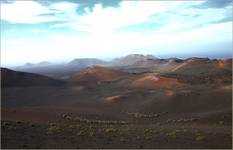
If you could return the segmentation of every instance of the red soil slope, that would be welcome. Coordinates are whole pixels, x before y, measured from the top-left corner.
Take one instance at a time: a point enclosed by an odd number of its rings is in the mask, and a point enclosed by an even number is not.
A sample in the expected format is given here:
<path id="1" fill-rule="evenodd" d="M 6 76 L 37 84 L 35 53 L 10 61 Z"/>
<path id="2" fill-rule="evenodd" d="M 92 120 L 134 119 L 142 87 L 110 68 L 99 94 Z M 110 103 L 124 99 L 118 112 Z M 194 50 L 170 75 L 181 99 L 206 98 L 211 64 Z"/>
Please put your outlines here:
<path id="1" fill-rule="evenodd" d="M 75 81 L 89 81 L 93 82 L 106 81 L 111 81 L 115 80 L 120 79 L 128 74 L 117 70 L 115 70 L 110 68 L 97 66 L 94 66 L 86 69 L 85 69 L 82 71 L 77 75 L 71 77 L 70 80 Z"/>
<path id="2" fill-rule="evenodd" d="M 148 73 L 146 74 L 145 74 L 141 77 L 133 81 L 131 85 L 132 87 L 141 88 L 151 89 L 160 88 L 170 88 L 174 86 L 178 86 L 182 84 L 180 83 L 175 79 L 162 77 L 158 74 L 154 73 Z"/>
<path id="3" fill-rule="evenodd" d="M 172 73 L 180 74 L 193 75 L 203 75 L 203 74 L 207 75 L 211 75 L 216 74 L 229 72 L 230 74 L 231 70 L 232 63 L 231 59 L 225 60 L 208 60 L 203 58 L 203 59 L 198 58 L 200 59 L 195 58 L 197 59 L 189 59 L 187 60 L 183 63 L 175 67 L 172 71 Z"/>

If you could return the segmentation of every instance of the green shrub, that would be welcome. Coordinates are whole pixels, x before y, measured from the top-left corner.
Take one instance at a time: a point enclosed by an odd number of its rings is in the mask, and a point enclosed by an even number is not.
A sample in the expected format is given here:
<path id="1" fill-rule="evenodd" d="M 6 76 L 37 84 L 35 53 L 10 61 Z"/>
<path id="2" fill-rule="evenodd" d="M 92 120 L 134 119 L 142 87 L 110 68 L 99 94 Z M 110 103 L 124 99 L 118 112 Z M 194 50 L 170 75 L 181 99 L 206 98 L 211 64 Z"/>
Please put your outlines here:
<path id="1" fill-rule="evenodd" d="M 15 121 L 2 121 L 1 124 L 1 126 L 13 126 L 17 125 L 17 122 Z"/>
<path id="2" fill-rule="evenodd" d="M 77 133 L 78 136 L 82 136 L 85 135 L 85 132 L 82 130 Z"/>
<path id="3" fill-rule="evenodd" d="M 196 141 L 202 141 L 206 139 L 206 136 L 202 135 L 204 134 L 198 133 L 196 135 Z"/>
<path id="4" fill-rule="evenodd" d="M 11 124 L 9 122 L 5 122 L 5 121 L 0 124 L 3 126 L 9 126 Z"/>
<path id="5" fill-rule="evenodd" d="M 61 130 L 61 128 L 57 126 L 53 125 L 51 127 L 50 125 L 47 129 L 47 134 L 55 134 L 60 132 Z"/>
<path id="6" fill-rule="evenodd" d="M 203 135 L 199 135 L 197 136 L 196 137 L 196 141 L 202 141 L 206 139 L 207 138 Z"/>
<path id="7" fill-rule="evenodd" d="M 176 139 L 177 137 L 176 132 L 172 131 L 174 132 L 171 132 L 166 134 L 169 138 Z"/>
<path id="8" fill-rule="evenodd" d="M 152 138 L 152 136 L 148 136 L 144 139 L 149 140 L 153 139 Z"/>
<path id="9" fill-rule="evenodd" d="M 104 131 L 108 133 L 115 132 L 117 131 L 117 129 L 111 128 L 106 128 Z"/>

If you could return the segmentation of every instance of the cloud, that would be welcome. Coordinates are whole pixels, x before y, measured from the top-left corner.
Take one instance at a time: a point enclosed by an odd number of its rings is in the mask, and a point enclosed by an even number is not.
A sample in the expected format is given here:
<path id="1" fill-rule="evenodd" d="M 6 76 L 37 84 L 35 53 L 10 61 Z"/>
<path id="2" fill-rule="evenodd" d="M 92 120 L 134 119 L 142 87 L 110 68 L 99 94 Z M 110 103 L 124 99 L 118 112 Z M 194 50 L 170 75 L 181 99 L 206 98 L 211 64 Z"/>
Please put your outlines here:
<path id="1" fill-rule="evenodd" d="M 126 55 L 132 53 L 153 54 L 159 56 L 165 54 L 185 54 L 194 52 L 199 53 L 203 51 L 209 51 L 208 47 L 210 47 L 215 44 L 227 42 L 231 43 L 231 23 L 227 23 L 217 24 L 196 29 L 190 30 L 189 32 L 185 32 L 173 34 L 165 34 L 153 32 L 151 34 L 130 32 L 128 33 L 117 33 L 110 36 L 106 35 L 89 35 L 81 36 L 75 35 L 53 34 L 46 38 L 39 41 L 35 39 L 19 39 L 8 41 L 4 41 L 2 47 L 3 49 L 7 49 L 7 51 L 3 51 L 2 56 L 2 61 L 5 65 L 9 60 L 16 61 L 20 61 L 24 62 L 26 60 L 18 58 L 27 58 L 27 61 L 32 62 L 38 62 L 42 60 L 50 60 L 57 61 L 70 60 L 74 58 L 74 57 L 79 58 L 92 57 L 101 58 L 118 57 Z"/>
<path id="2" fill-rule="evenodd" d="M 209 1 L 196 1 L 123 1 L 114 5 L 116 7 L 105 7 L 102 2 L 98 1 L 92 5 L 85 1 L 74 1 L 70 0 L 57 2 L 49 1 L 18 1 L 1 4 L 2 11 L 1 22 L 3 24 L 4 36 L 2 50 L 3 63 L 7 63 L 15 61 L 20 61 L 24 62 L 26 57 L 30 62 L 45 60 L 67 60 L 76 57 L 96 57 L 100 58 L 126 55 L 132 53 L 139 53 L 160 55 L 165 54 L 181 54 L 194 52 L 211 51 L 215 43 L 215 48 L 226 43 L 228 48 L 232 38 L 232 6 L 225 4 L 223 8 L 209 7 L 205 9 L 201 9 L 193 7 L 203 5 Z M 83 8 L 84 14 L 78 11 Z"/>
<path id="3" fill-rule="evenodd" d="M 43 2 L 39 3 L 34 1 L 15 1 L 14 3 L 2 4 L 2 19 L 12 23 L 26 23 L 31 24 L 53 22 L 57 22 L 50 26 L 56 28 L 70 28 L 80 32 L 87 32 L 93 34 L 109 34 L 113 32 L 117 32 L 123 29 L 135 31 L 140 31 L 144 26 L 154 30 L 155 29 L 161 28 L 159 32 L 167 32 L 198 27 L 211 21 L 215 23 L 223 21 L 225 10 L 219 10 L 218 14 L 212 15 L 216 10 L 204 10 L 195 11 L 196 8 L 190 7 L 194 5 L 196 6 L 205 5 L 202 3 L 211 3 L 208 1 L 205 2 L 201 1 L 190 2 L 182 1 L 168 2 L 170 1 L 124 1 L 116 3 L 118 7 L 104 7 L 104 2 L 100 0 L 97 0 L 92 3 L 89 1 L 75 1 L 69 0 L 65 1 L 52 3 L 52 1 L 43 1 L 47 4 L 43 6 Z M 85 14 L 79 14 L 78 11 L 82 6 L 85 11 Z M 89 5 L 93 4 L 93 8 L 89 9 Z M 137 30 L 131 30 L 133 26 Z M 177 18 L 174 22 L 172 18 Z M 113 3 L 113 1 L 109 1 L 109 3 Z M 86 8 L 82 5 L 86 4 Z"/>
<path id="4" fill-rule="evenodd" d="M 72 22 L 62 24 L 54 27 L 66 27 L 64 26 L 70 27 L 76 30 L 93 33 L 96 34 L 105 34 L 113 32 L 121 28 L 128 26 L 142 23 L 146 22 L 151 19 L 151 16 L 158 14 L 158 15 L 174 9 L 180 5 L 185 3 L 188 4 L 185 2 L 177 2 L 171 3 L 167 1 L 124 1 L 119 4 L 119 7 L 113 8 L 114 7 L 105 8 L 100 4 L 96 4 L 93 9 L 92 11 L 87 10 L 87 13 L 84 15 L 78 16 L 78 18 Z"/>
<path id="5" fill-rule="evenodd" d="M 232 16 L 230 17 L 225 17 L 217 21 L 212 22 L 213 24 L 218 23 L 232 22 Z"/>
<path id="6" fill-rule="evenodd" d="M 1 4 L 9 3 L 13 3 L 15 1 L 13 0 L 1 0 L 0 3 Z"/>
<path id="7" fill-rule="evenodd" d="M 49 18 L 43 19 L 45 18 L 38 16 L 41 14 L 45 13 L 49 13 L 51 12 L 48 8 L 38 5 L 38 3 L 31 1 L 14 1 L 16 2 L 12 3 L 1 4 L 1 19 L 4 20 L 15 23 L 36 23 L 45 21 L 49 21 Z"/>
<path id="8" fill-rule="evenodd" d="M 89 9 L 86 9 L 86 14 L 84 15 L 77 15 L 76 18 L 73 18 L 74 20 L 70 22 L 62 24 L 63 25 L 57 25 L 54 27 L 63 27 L 65 26 L 70 27 L 76 30 L 88 32 L 95 33 L 101 32 L 103 35 L 103 32 L 111 32 L 119 28 L 129 25 L 137 23 L 140 23 L 146 20 L 151 15 L 155 13 L 161 13 L 167 9 L 169 9 L 161 6 L 163 2 L 153 6 L 151 2 L 142 3 L 140 4 L 137 2 L 122 2 L 119 7 L 115 8 L 111 7 L 107 8 L 105 8 L 100 4 L 96 4 L 91 12 Z M 109 21 L 112 20 L 114 21 Z"/>
<path id="9" fill-rule="evenodd" d="M 16 1 L 13 3 L 2 4 L 2 19 L 12 23 L 27 23 L 32 24 L 45 22 L 58 21 L 62 21 L 67 22 L 60 25 L 54 26 L 56 27 L 60 26 L 62 27 L 66 26 L 75 29 L 83 31 L 92 32 L 97 32 L 104 29 L 108 32 L 124 26 L 143 22 L 147 20 L 149 16 L 158 13 L 162 13 L 180 4 L 181 2 L 172 3 L 168 2 L 156 1 L 157 2 L 149 1 L 144 2 L 140 1 L 124 1 L 119 4 L 119 7 L 104 7 L 103 3 L 99 3 L 94 5 L 92 10 L 87 7 L 84 8 L 86 13 L 84 14 L 79 14 L 78 11 L 82 4 L 83 6 L 84 1 L 80 1 L 80 3 L 76 3 L 64 1 L 64 2 L 49 3 L 46 5 L 33 1 Z M 100 0 L 95 2 L 101 2 Z M 113 20 L 115 21 L 108 21 Z"/>
<path id="10" fill-rule="evenodd" d="M 202 3 L 203 4 L 192 6 L 195 8 L 201 9 L 214 8 L 223 8 L 229 6 L 233 5 L 232 4 L 232 0 L 208 0 Z"/>
<path id="11" fill-rule="evenodd" d="M 90 9 L 91 12 L 96 4 L 101 4 L 104 8 L 109 7 L 118 7 L 121 1 L 122 0 L 63 0 L 63 2 L 67 2 L 74 3 L 78 4 L 79 6 L 78 12 L 85 13 L 85 10 L 83 9 L 87 8 Z M 36 0 L 36 2 L 38 2 L 44 5 L 47 5 L 53 3 L 57 3 L 57 1 L 51 0 L 41 1 L 43 0 Z"/>
<path id="12" fill-rule="evenodd" d="M 77 8 L 77 4 L 66 2 L 56 3 L 49 6 L 44 6 L 34 1 L 16 1 L 12 3 L 5 3 L 1 4 L 1 20 L 4 20 L 13 23 L 17 23 L 32 24 L 49 22 L 56 21 L 66 21 L 75 14 L 75 9 Z M 66 17 L 69 16 L 68 18 Z"/>

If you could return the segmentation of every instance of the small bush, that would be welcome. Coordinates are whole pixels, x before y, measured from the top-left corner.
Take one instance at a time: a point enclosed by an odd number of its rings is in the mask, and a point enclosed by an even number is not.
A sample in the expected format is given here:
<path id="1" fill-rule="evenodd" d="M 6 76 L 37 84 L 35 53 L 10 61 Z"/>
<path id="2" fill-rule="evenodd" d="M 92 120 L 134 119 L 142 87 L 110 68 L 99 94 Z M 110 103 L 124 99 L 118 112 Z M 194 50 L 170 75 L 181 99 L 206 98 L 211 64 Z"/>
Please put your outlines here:
<path id="1" fill-rule="evenodd" d="M 119 140 L 122 142 L 126 142 L 126 139 L 122 138 Z"/>
<path id="2" fill-rule="evenodd" d="M 196 141 L 202 141 L 206 139 L 207 138 L 203 135 L 199 135 L 196 137 Z"/>
<path id="3" fill-rule="evenodd" d="M 35 124 L 33 123 L 28 124 L 32 127 L 35 127 Z"/>
<path id="4" fill-rule="evenodd" d="M 149 140 L 153 139 L 152 138 L 152 136 L 148 136 L 144 139 Z"/>
<path id="5" fill-rule="evenodd" d="M 13 126 L 17 125 L 17 122 L 13 121 L 2 121 L 1 124 L 1 126 Z"/>
<path id="6" fill-rule="evenodd" d="M 187 129 L 183 129 L 183 132 L 187 132 Z"/>
<path id="7" fill-rule="evenodd" d="M 91 137 L 95 136 L 94 135 L 94 132 L 90 132 L 89 135 Z"/>
<path id="8" fill-rule="evenodd" d="M 136 140 L 140 140 L 140 137 L 138 136 L 136 136 Z"/>
<path id="9" fill-rule="evenodd" d="M 225 123 L 223 121 L 219 121 L 219 124 L 222 125 Z"/>
<path id="10" fill-rule="evenodd" d="M 197 133 L 196 136 L 196 141 L 202 141 L 206 139 L 206 138 L 203 134 L 199 133 Z"/>
<path id="11" fill-rule="evenodd" d="M 85 132 L 81 130 L 82 131 L 80 131 L 76 134 L 79 136 L 84 136 L 85 134 Z"/>
<path id="12" fill-rule="evenodd" d="M 150 132 L 150 129 L 144 129 L 144 131 L 145 133 Z"/>
<path id="13" fill-rule="evenodd" d="M 169 138 L 176 139 L 177 137 L 176 132 L 172 131 L 174 132 L 171 132 L 166 134 Z"/>
<path id="14" fill-rule="evenodd" d="M 16 121 L 17 124 L 21 124 L 23 122 L 19 121 Z"/>
<path id="15" fill-rule="evenodd" d="M 9 126 L 11 124 L 8 122 L 2 122 L 1 125 L 4 126 Z"/>
<path id="16" fill-rule="evenodd" d="M 115 132 L 117 131 L 117 129 L 111 128 L 106 128 L 104 131 L 108 133 Z"/>
<path id="17" fill-rule="evenodd" d="M 57 126 L 53 125 L 53 126 L 48 127 L 47 132 L 47 134 L 55 134 L 61 131 L 61 128 Z"/>

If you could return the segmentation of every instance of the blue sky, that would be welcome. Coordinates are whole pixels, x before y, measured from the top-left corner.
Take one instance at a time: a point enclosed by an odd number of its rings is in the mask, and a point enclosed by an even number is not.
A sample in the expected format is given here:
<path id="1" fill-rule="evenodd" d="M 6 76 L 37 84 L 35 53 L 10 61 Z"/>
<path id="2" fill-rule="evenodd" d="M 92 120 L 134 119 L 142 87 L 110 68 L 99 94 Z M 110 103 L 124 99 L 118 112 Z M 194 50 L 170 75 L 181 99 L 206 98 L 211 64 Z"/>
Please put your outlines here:
<path id="1" fill-rule="evenodd" d="M 69 61 L 75 58 L 97 58 L 106 59 L 123 56 L 134 53 L 151 54 L 160 57 L 192 57 L 192 56 L 228 58 L 232 56 L 232 0 L 179 1 L 137 1 L 101 0 L 59 0 L 55 1 L 49 0 L 22 1 L 6 0 L 1 0 L 1 62 L 2 66 L 19 65 L 29 62 L 36 63 L 42 61 L 60 62 L 65 61 Z"/>

